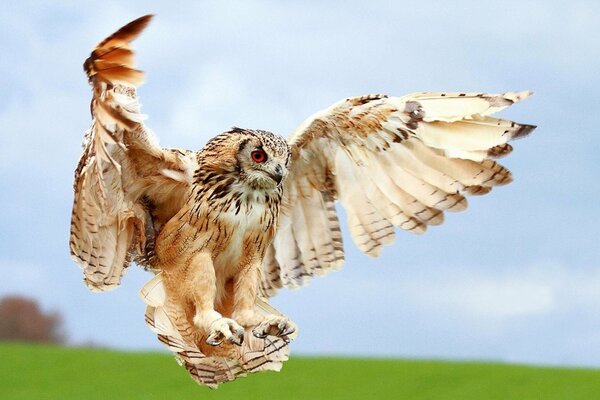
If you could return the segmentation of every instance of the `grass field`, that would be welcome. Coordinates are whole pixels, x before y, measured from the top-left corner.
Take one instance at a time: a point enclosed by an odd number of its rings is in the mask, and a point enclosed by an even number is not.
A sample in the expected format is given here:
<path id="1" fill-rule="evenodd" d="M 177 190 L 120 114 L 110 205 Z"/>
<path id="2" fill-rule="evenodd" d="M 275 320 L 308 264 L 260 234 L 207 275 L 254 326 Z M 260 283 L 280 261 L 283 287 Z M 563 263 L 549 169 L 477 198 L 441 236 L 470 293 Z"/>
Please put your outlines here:
<path id="1" fill-rule="evenodd" d="M 280 373 L 269 372 L 247 377 L 213 390 L 197 386 L 177 364 L 171 355 L 151 353 L 129 353 L 100 350 L 23 345 L 19 344 L 0 344 L 0 399 L 145 399 L 311 399 L 432 399 L 570 399 L 600 399 L 600 370 L 545 368 L 499 364 L 426 361 L 296 357 L 287 362 Z"/>

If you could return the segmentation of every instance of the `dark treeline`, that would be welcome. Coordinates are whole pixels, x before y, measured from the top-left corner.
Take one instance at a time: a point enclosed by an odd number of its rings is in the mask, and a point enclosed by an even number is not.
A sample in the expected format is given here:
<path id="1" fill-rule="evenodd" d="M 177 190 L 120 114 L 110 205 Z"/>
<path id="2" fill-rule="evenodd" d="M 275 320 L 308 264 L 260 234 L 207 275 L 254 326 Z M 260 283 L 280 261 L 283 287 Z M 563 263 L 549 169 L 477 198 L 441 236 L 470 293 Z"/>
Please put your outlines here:
<path id="1" fill-rule="evenodd" d="M 63 344 L 67 341 L 63 328 L 63 320 L 59 312 L 44 312 L 34 300 L 19 296 L 11 296 L 0 299 L 0 341 L 15 341 L 36 342 L 58 344 Z"/>

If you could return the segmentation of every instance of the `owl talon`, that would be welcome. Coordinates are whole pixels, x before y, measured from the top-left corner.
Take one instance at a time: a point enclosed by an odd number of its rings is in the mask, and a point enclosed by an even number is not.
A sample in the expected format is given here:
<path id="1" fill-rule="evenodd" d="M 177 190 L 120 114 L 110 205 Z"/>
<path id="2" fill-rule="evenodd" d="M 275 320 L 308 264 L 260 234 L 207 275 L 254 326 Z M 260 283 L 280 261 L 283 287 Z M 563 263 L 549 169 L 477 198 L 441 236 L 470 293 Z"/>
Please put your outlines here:
<path id="1" fill-rule="evenodd" d="M 228 340 L 231 343 L 240 346 L 243 344 L 244 338 L 243 334 L 238 337 L 234 336 L 229 337 Z"/>
<path id="2" fill-rule="evenodd" d="M 206 343 L 212 346 L 219 346 L 221 343 L 222 345 L 222 339 L 219 340 L 217 335 L 218 334 L 214 333 L 206 339 Z"/>
<path id="3" fill-rule="evenodd" d="M 289 326 L 288 329 L 287 329 L 283 331 L 278 335 L 281 337 L 286 337 L 295 332 L 295 327 Z"/>
<path id="4" fill-rule="evenodd" d="M 212 346 L 218 346 L 222 344 L 225 339 L 231 343 L 240 346 L 242 345 L 244 337 L 244 329 L 232 319 L 226 318 L 219 318 L 210 325 L 209 335 L 205 342 Z"/>
<path id="5" fill-rule="evenodd" d="M 252 332 L 254 336 L 260 339 L 262 339 L 266 338 L 267 334 L 259 332 L 255 328 Z"/>
<path id="6" fill-rule="evenodd" d="M 252 332 L 255 337 L 263 339 L 267 337 L 268 335 L 280 337 L 289 342 L 289 338 L 287 336 L 295 332 L 296 328 L 295 324 L 285 317 L 274 316 L 269 318 L 268 318 L 260 324 L 254 328 Z"/>

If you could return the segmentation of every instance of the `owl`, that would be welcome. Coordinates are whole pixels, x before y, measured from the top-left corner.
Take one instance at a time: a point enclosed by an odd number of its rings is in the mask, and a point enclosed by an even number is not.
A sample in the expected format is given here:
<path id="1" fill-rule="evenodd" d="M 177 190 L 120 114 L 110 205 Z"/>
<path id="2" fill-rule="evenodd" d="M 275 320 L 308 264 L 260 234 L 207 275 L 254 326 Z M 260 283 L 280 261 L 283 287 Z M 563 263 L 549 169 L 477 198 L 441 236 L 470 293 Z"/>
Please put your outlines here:
<path id="1" fill-rule="evenodd" d="M 145 321 L 198 383 L 212 387 L 256 371 L 279 370 L 289 354 L 289 343 L 298 332 L 295 324 L 268 304 L 268 298 L 282 287 L 295 288 L 305 285 L 311 278 L 339 269 L 345 260 L 336 202 L 344 208 L 351 238 L 361 251 L 373 257 L 394 240 L 395 227 L 417 234 L 444 221 L 444 212 L 462 211 L 467 207 L 466 195 L 482 195 L 511 181 L 511 173 L 494 160 L 512 152 L 510 141 L 527 135 L 536 127 L 490 116 L 530 95 L 530 91 L 499 94 L 467 93 L 415 93 L 399 98 L 379 94 L 347 98 L 308 118 L 287 140 L 269 131 L 234 128 L 213 138 L 199 151 L 161 148 L 145 124 L 135 89 L 143 81 L 143 73 L 135 69 L 131 43 L 152 19 L 148 15 L 131 22 L 98 44 L 83 65 L 92 88 L 92 123 L 84 138 L 83 153 L 76 169 L 70 243 L 72 258 L 83 270 L 85 286 L 96 292 L 117 288 L 128 266 L 134 262 L 155 274 L 140 292 L 147 305 Z"/>

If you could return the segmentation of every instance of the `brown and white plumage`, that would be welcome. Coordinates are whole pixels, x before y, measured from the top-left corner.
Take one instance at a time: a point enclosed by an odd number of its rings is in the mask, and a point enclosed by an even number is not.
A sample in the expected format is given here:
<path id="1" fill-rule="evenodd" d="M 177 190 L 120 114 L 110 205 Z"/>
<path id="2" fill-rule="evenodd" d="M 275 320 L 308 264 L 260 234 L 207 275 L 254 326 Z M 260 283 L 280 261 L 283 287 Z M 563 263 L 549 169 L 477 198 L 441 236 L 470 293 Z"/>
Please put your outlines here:
<path id="1" fill-rule="evenodd" d="M 140 256 L 145 253 L 146 238 L 154 233 L 157 224 L 162 225 L 182 206 L 184 194 L 191 184 L 191 175 L 195 165 L 195 159 L 191 153 L 178 150 L 161 149 L 143 123 L 144 117 L 140 112 L 135 86 L 143 81 L 143 73 L 133 68 L 133 53 L 129 44 L 149 22 L 150 17 L 143 17 L 127 25 L 100 43 L 85 62 L 84 67 L 93 91 L 91 109 L 93 120 L 90 129 L 86 132 L 83 145 L 83 153 L 75 173 L 74 189 L 76 194 L 73 208 L 70 243 L 71 253 L 79 265 L 83 267 L 86 285 L 93 291 L 102 291 L 112 289 L 118 285 L 134 254 Z M 144 196 L 151 196 L 156 203 L 165 204 L 165 209 L 159 217 L 152 219 L 147 208 L 143 206 Z"/>
<path id="2" fill-rule="evenodd" d="M 353 240 L 360 250 L 371 256 L 378 256 L 383 246 L 394 242 L 394 226 L 414 233 L 424 233 L 428 226 L 443 223 L 444 211 L 461 211 L 467 207 L 466 195 L 481 195 L 489 192 L 493 186 L 508 184 L 512 179 L 510 172 L 491 159 L 507 155 L 513 149 L 507 142 L 528 135 L 535 127 L 489 116 L 527 97 L 531 92 L 512 92 L 498 95 L 478 93 L 417 93 L 401 97 L 374 95 L 346 99 L 308 118 L 291 136 L 292 166 L 286 186 L 281 224 L 263 265 L 265 272 L 264 291 L 272 296 L 278 287 L 301 287 L 310 277 L 340 268 L 344 260 L 341 234 L 333 201 L 339 200 L 347 214 L 347 222 Z"/>
<path id="3" fill-rule="evenodd" d="M 335 205 L 338 200 L 346 212 L 351 237 L 360 250 L 375 257 L 394 240 L 395 226 L 417 234 L 443 222 L 444 212 L 465 210 L 467 195 L 480 195 L 511 181 L 510 172 L 493 160 L 513 151 L 509 141 L 527 135 L 535 127 L 489 116 L 531 95 L 527 92 L 494 95 L 467 93 L 418 93 L 402 97 L 374 95 L 345 99 L 307 119 L 287 141 L 269 132 L 236 128 L 215 137 L 199 152 L 160 148 L 144 124 L 135 89 L 143 80 L 143 72 L 134 69 L 131 43 L 149 22 L 150 15 L 130 23 L 100 43 L 83 65 L 92 88 L 92 124 L 85 136 L 83 154 L 76 171 L 70 247 L 74 260 L 83 268 L 85 285 L 97 292 L 117 287 L 127 266 L 134 261 L 158 274 L 140 292 L 147 305 L 146 320 L 161 342 L 171 349 L 197 382 L 213 387 L 249 372 L 280 369 L 289 354 L 288 342 L 295 334 L 294 324 L 267 304 L 262 295 L 271 296 L 281 287 L 301 287 L 311 278 L 340 268 L 344 261 L 342 235 Z"/>
<path id="4" fill-rule="evenodd" d="M 214 254 L 225 255 L 224 262 L 241 259 L 241 248 L 236 255 L 215 247 L 236 239 L 237 235 L 226 234 L 226 224 L 215 223 L 199 205 L 227 203 L 225 186 L 230 180 L 224 178 L 223 164 L 213 164 L 228 145 L 237 147 L 239 138 L 257 136 L 260 132 L 236 130 L 213 139 L 200 153 L 160 148 L 143 123 L 135 88 L 143 79 L 141 71 L 133 69 L 133 54 L 130 45 L 152 17 L 146 16 L 130 23 L 100 43 L 83 65 L 93 90 L 91 107 L 93 122 L 84 139 L 84 151 L 75 174 L 75 197 L 72 216 L 70 245 L 72 257 L 83 268 L 85 284 L 93 291 L 105 291 L 117 287 L 127 266 L 133 261 L 162 273 L 144 288 L 143 296 L 148 305 L 146 319 L 161 341 L 174 351 L 196 381 L 212 387 L 250 372 L 280 369 L 289 351 L 287 343 L 294 335 L 289 330 L 279 337 L 270 334 L 265 338 L 256 338 L 250 333 L 242 347 L 225 344 L 216 349 L 205 343 L 206 333 L 196 329 L 192 316 L 195 310 L 187 303 L 189 287 L 184 284 L 189 282 L 188 269 L 177 268 L 168 262 L 178 259 L 178 254 L 169 254 L 177 247 L 172 237 L 179 238 L 189 232 L 201 243 L 197 225 L 206 223 L 205 232 L 219 232 L 209 245 Z M 219 293 L 220 300 L 218 306 L 225 316 L 234 305 L 229 289 L 222 287 Z M 282 316 L 259 301 L 255 304 L 254 296 L 251 300 L 258 315 Z M 167 222 L 183 217 L 190 224 L 176 226 L 172 230 L 164 229 Z M 256 237 L 262 240 L 263 230 L 256 220 Z M 276 215 L 263 219 L 275 229 Z M 163 261 L 155 251 L 157 246 L 167 249 L 162 251 Z M 184 248 L 181 253 L 195 253 L 197 249 Z M 287 144 L 282 141 L 284 155 L 288 155 Z M 239 215 L 248 214 L 244 204 Z M 254 286 L 259 287 L 259 278 L 257 273 Z M 171 296 L 164 297 L 166 285 Z M 228 202 L 235 209 L 237 202 Z M 159 233 L 166 238 L 158 240 Z M 266 248 L 270 239 L 261 246 Z"/>

